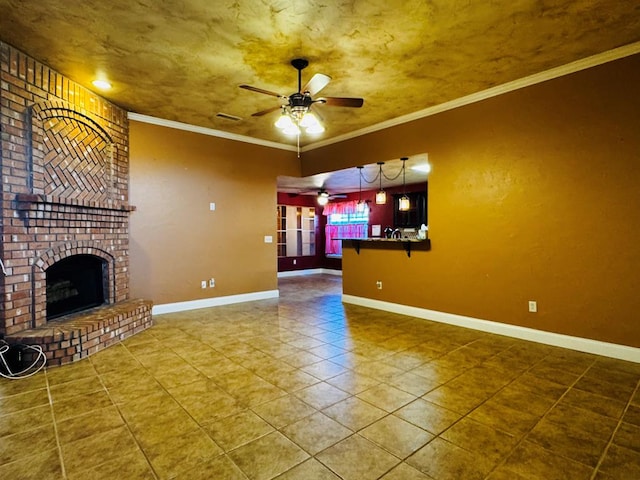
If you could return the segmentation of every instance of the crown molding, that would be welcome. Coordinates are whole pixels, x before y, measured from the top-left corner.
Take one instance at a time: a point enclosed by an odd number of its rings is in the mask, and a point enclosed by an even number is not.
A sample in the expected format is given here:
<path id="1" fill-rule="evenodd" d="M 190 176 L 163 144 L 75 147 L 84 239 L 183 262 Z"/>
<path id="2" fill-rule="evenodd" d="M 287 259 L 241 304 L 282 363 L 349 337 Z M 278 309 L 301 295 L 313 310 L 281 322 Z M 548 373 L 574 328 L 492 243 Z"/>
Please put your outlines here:
<path id="1" fill-rule="evenodd" d="M 540 83 L 616 60 L 640 53 L 640 41 L 639 41 L 557 67 L 494 87 L 437 105 L 389 120 L 325 140 L 306 145 L 300 149 L 302 153 L 326 146 L 399 125 L 457 108 Z"/>
<path id="2" fill-rule="evenodd" d="M 283 150 L 297 152 L 297 147 L 280 143 L 264 140 L 242 135 L 222 131 L 170 120 L 168 120 L 132 112 L 128 112 L 128 119 L 145 123 L 206 135 L 221 138 Z"/>

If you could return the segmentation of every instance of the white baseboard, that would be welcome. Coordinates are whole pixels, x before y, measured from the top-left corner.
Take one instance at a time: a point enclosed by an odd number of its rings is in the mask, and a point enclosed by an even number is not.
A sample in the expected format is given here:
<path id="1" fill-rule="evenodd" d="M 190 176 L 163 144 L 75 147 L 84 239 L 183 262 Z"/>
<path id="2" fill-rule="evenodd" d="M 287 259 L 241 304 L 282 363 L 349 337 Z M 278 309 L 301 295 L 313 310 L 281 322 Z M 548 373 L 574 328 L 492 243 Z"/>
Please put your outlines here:
<path id="1" fill-rule="evenodd" d="M 640 363 L 640 348 L 610 343 L 523 327 L 454 314 L 398 304 L 361 297 L 343 294 L 342 302 L 400 314 L 482 331 L 540 343 L 614 358 L 633 362 Z"/>
<path id="2" fill-rule="evenodd" d="M 317 269 L 312 269 L 298 270 L 278 272 L 278 278 L 282 278 L 300 276 L 319 274 L 325 274 L 341 276 L 343 271 L 339 270 L 322 268 L 315 268 Z"/>
<path id="3" fill-rule="evenodd" d="M 238 303 L 275 298 L 279 298 L 279 290 L 265 291 L 211 298 L 188 301 L 166 304 L 154 305 L 152 309 L 152 314 L 157 315 L 191 310 Z"/>

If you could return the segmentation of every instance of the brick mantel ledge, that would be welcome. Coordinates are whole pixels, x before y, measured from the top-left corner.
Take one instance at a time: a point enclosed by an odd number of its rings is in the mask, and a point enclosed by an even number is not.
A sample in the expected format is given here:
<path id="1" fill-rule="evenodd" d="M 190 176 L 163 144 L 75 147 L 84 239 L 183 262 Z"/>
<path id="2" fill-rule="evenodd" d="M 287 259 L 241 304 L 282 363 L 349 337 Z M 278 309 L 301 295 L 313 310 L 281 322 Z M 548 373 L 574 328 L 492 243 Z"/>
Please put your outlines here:
<path id="1" fill-rule="evenodd" d="M 16 195 L 17 207 L 18 210 L 31 210 L 33 204 L 45 204 L 71 206 L 108 210 L 127 212 L 135 211 L 137 207 L 129 205 L 125 202 L 111 201 L 106 203 L 91 201 L 87 201 L 80 199 L 69 199 L 50 195 L 38 194 L 20 193 Z"/>

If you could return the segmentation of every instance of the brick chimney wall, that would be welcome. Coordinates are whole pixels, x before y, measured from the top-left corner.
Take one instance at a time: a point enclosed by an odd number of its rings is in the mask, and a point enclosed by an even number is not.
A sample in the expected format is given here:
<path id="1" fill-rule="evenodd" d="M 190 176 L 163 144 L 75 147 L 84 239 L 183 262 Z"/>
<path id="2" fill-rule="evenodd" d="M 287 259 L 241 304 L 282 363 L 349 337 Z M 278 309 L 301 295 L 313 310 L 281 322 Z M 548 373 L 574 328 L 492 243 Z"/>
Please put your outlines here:
<path id="1" fill-rule="evenodd" d="M 128 203 L 128 123 L 126 111 L 112 104 L 9 45 L 0 41 L 0 167 L 2 171 L 2 186 L 0 226 L 2 241 L 0 255 L 6 273 L 0 273 L 0 337 L 43 326 L 46 322 L 46 270 L 57 261 L 75 254 L 91 254 L 108 261 L 108 304 L 129 300 L 129 215 L 133 208 Z"/>

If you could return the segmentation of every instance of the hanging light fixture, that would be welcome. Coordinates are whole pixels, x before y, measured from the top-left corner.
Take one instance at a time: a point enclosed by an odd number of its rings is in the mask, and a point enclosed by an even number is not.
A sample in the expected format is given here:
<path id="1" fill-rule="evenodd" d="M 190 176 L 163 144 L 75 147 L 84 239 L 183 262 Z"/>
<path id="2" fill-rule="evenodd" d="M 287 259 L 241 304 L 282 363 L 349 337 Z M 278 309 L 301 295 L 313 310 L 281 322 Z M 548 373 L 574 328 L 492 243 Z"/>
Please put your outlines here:
<path id="1" fill-rule="evenodd" d="M 406 211 L 410 210 L 410 200 L 406 193 L 406 160 L 408 160 L 408 157 L 401 157 L 402 164 L 403 184 L 403 194 L 399 201 L 399 211 Z"/>
<path id="2" fill-rule="evenodd" d="M 379 166 L 379 174 L 378 174 L 380 181 L 380 186 L 379 190 L 376 194 L 375 199 L 375 203 L 379 205 L 387 204 L 386 203 L 386 192 L 383 190 L 382 185 L 382 175 L 383 177 L 382 169 L 382 165 L 384 165 L 384 162 L 376 162 Z"/>
<path id="3" fill-rule="evenodd" d="M 321 189 L 318 194 L 317 197 L 317 203 L 322 206 L 326 205 L 328 203 L 329 199 L 329 194 L 323 189 Z"/>
<path id="4" fill-rule="evenodd" d="M 364 167 L 362 166 L 358 166 L 359 174 L 359 199 L 357 203 L 356 208 L 357 212 L 361 213 L 365 211 L 366 209 L 366 204 L 362 199 L 362 171 Z"/>
<path id="5" fill-rule="evenodd" d="M 284 134 L 291 135 L 299 135 L 303 128 L 309 134 L 316 134 L 324 132 L 325 129 L 316 116 L 309 109 L 309 107 L 303 106 L 297 109 L 292 108 L 288 105 L 282 106 L 281 115 L 274 124 L 277 128 L 281 129 Z"/>

